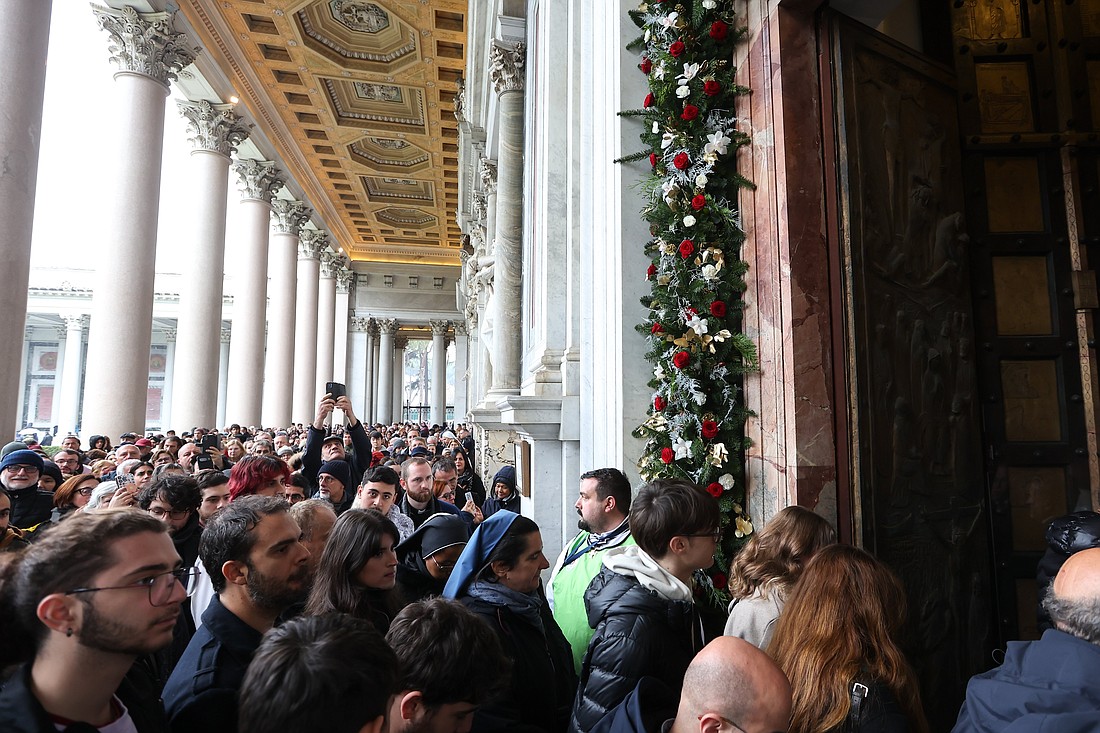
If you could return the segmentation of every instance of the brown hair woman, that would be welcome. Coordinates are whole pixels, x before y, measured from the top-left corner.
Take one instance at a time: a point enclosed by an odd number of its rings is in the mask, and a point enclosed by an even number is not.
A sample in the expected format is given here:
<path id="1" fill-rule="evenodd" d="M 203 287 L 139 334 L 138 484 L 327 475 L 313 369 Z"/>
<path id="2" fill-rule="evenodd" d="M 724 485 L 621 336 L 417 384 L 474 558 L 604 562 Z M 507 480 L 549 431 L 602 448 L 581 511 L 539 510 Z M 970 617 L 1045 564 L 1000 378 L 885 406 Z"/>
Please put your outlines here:
<path id="1" fill-rule="evenodd" d="M 900 582 L 890 569 L 867 553 L 854 547 L 833 545 L 820 550 L 807 565 L 783 611 L 768 651 L 788 677 L 793 689 L 792 722 L 788 733 L 927 733 L 928 726 L 922 710 L 916 676 L 897 644 L 906 614 L 906 597 Z M 853 691 L 859 699 L 859 710 L 853 704 Z"/>

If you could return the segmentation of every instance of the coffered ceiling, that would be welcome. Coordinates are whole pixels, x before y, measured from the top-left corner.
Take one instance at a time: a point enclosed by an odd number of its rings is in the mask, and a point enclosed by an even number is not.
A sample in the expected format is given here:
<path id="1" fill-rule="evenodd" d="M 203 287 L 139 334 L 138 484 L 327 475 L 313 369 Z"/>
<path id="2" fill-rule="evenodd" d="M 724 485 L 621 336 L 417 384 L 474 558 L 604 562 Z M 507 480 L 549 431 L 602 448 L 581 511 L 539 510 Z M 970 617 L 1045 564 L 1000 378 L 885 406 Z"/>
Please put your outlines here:
<path id="1" fill-rule="evenodd" d="M 454 114 L 454 97 L 465 66 L 467 0 L 181 0 L 180 7 L 205 49 L 235 88 L 235 92 L 334 235 L 354 261 L 459 264 L 460 233 L 454 218 L 458 197 L 458 126 Z"/>

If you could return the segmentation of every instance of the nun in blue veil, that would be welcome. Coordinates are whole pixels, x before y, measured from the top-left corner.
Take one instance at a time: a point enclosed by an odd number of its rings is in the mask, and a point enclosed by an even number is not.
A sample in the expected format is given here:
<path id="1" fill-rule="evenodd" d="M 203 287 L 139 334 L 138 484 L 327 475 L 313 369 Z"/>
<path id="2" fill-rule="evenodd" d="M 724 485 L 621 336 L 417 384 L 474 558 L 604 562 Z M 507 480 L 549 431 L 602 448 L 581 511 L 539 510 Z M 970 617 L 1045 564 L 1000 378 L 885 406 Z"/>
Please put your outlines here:
<path id="1" fill-rule="evenodd" d="M 486 519 L 477 527 L 459 558 L 444 590 L 444 597 L 459 600 L 494 629 L 513 665 L 511 688 L 503 698 L 478 710 L 475 714 L 472 731 L 478 733 L 493 731 L 541 731 L 559 733 L 566 730 L 577 686 L 570 646 L 552 616 L 542 589 L 541 572 L 550 566 L 543 553 L 542 540 L 538 525 L 527 517 L 502 509 Z"/>

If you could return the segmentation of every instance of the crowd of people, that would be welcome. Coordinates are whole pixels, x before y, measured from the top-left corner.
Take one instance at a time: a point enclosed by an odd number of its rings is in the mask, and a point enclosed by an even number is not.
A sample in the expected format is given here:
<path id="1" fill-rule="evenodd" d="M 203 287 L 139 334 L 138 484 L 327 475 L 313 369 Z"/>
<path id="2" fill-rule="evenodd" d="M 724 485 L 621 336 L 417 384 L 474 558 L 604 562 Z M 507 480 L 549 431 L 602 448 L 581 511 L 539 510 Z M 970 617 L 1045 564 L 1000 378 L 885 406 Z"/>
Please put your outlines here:
<path id="1" fill-rule="evenodd" d="M 0 454 L 0 730 L 209 733 L 546 731 L 803 733 L 928 731 L 918 684 L 900 639 L 908 605 L 901 583 L 888 567 L 863 550 L 837 544 L 833 527 L 800 506 L 783 509 L 749 540 L 729 569 L 730 602 L 724 635 L 711 638 L 698 606 L 699 573 L 711 565 L 722 526 L 718 500 L 687 480 L 655 480 L 635 489 L 616 467 L 583 473 L 575 506 L 580 530 L 550 563 L 538 524 L 523 514 L 514 468 L 504 467 L 483 484 L 473 441 L 464 426 L 362 425 L 346 398 L 324 397 L 312 424 L 267 431 L 240 427 L 145 436 L 65 438 L 50 460 L 40 445 L 14 442 Z M 1052 580 L 1044 605 L 1051 627 L 1038 642 L 1013 642 L 1004 666 L 973 679 L 955 731 L 1100 731 L 1100 694 L 1090 672 L 1100 672 L 1100 548 L 1076 547 L 1047 569 Z M 330 427 L 335 411 L 343 412 L 343 428 Z"/>

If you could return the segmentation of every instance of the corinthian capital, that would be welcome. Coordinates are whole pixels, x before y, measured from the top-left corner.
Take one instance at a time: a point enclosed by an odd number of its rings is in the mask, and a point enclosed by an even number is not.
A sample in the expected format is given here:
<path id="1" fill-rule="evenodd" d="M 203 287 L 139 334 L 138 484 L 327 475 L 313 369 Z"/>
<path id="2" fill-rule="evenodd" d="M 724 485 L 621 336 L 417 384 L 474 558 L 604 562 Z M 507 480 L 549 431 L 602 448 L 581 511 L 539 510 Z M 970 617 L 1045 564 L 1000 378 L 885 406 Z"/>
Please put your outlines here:
<path id="1" fill-rule="evenodd" d="M 298 247 L 298 255 L 299 259 L 310 259 L 317 260 L 321 258 L 322 253 L 328 242 L 328 233 L 322 230 L 304 229 L 300 231 Z"/>
<path id="2" fill-rule="evenodd" d="M 343 266 L 343 259 L 332 251 L 321 251 L 321 263 L 320 267 L 321 277 L 335 279 Z"/>
<path id="3" fill-rule="evenodd" d="M 397 333 L 399 326 L 397 319 L 393 318 L 386 319 L 375 319 L 380 333 L 383 334 L 393 335 Z"/>
<path id="4" fill-rule="evenodd" d="M 337 270 L 336 274 L 337 286 L 338 293 L 349 293 L 355 280 L 355 272 L 344 266 Z"/>
<path id="5" fill-rule="evenodd" d="M 429 320 L 429 325 L 433 335 L 446 335 L 447 332 L 451 324 L 446 320 Z"/>
<path id="6" fill-rule="evenodd" d="M 120 71 L 132 72 L 146 75 L 167 87 L 183 68 L 191 64 L 201 49 L 189 46 L 186 34 L 174 32 L 172 21 L 174 13 L 140 13 L 131 6 L 115 9 L 93 5 L 92 9 L 100 27 L 109 34 L 111 61 L 118 65 Z"/>
<path id="7" fill-rule="evenodd" d="M 298 235 L 302 227 L 309 219 L 312 210 L 301 201 L 279 199 L 273 199 L 271 203 L 272 209 L 271 216 L 273 230 L 277 233 L 288 233 Z"/>
<path id="8" fill-rule="evenodd" d="M 489 48 L 489 58 L 490 64 L 489 75 L 494 87 L 495 92 L 499 95 L 511 91 L 523 91 L 525 84 L 525 65 L 526 43 L 517 43 L 511 46 L 495 43 Z"/>
<path id="9" fill-rule="evenodd" d="M 238 145 L 248 138 L 252 126 L 245 123 L 233 111 L 233 105 L 223 104 L 212 104 L 204 99 L 197 102 L 185 101 L 177 101 L 178 110 L 188 121 L 189 140 L 196 150 L 209 151 L 228 156 L 235 152 Z"/>
<path id="10" fill-rule="evenodd" d="M 497 183 L 497 166 L 496 162 L 488 158 L 482 157 L 479 162 L 479 175 L 483 190 L 488 194 L 495 192 Z"/>
<path id="11" fill-rule="evenodd" d="M 271 203 L 274 195 L 285 183 L 273 161 L 246 159 L 242 159 L 236 163 L 235 170 L 239 178 L 238 187 L 243 199 L 256 199 Z"/>

